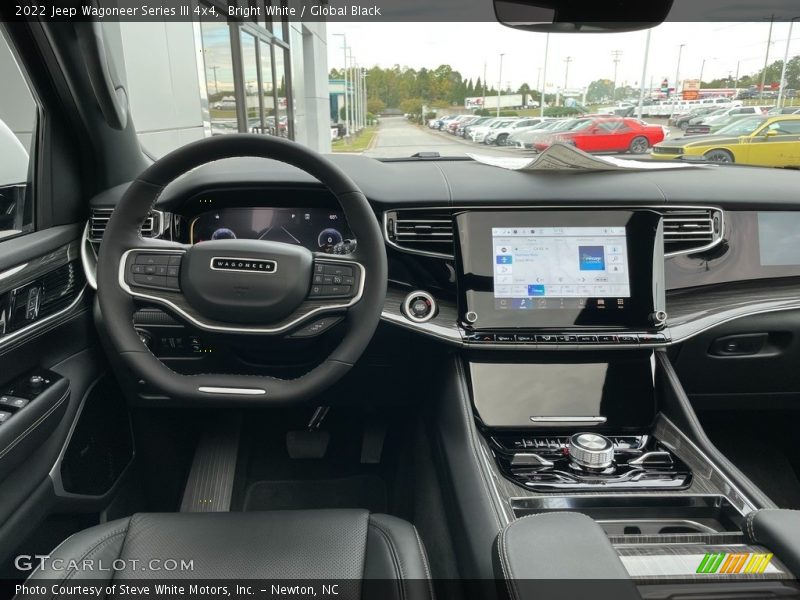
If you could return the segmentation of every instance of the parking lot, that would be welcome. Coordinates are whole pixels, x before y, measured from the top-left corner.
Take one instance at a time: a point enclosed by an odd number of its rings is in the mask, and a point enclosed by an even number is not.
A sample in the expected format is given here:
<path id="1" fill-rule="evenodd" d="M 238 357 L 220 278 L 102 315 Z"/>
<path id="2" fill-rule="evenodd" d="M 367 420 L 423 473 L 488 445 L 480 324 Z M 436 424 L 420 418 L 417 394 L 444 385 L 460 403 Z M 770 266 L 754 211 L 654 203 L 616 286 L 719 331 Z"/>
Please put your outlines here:
<path id="1" fill-rule="evenodd" d="M 417 125 L 402 117 L 386 117 L 381 119 L 376 139 L 371 148 L 365 151 L 365 155 L 380 158 L 391 158 L 408 157 L 420 152 L 437 152 L 442 156 L 463 156 L 469 153 L 496 156 L 534 156 L 536 152 L 507 147 L 491 146 L 473 143 L 448 133 Z M 661 125 L 666 124 L 666 119 L 652 118 L 646 122 Z M 681 135 L 680 129 L 672 128 L 669 138 Z M 617 156 L 630 156 L 619 153 Z M 638 158 L 647 158 L 646 154 Z"/>

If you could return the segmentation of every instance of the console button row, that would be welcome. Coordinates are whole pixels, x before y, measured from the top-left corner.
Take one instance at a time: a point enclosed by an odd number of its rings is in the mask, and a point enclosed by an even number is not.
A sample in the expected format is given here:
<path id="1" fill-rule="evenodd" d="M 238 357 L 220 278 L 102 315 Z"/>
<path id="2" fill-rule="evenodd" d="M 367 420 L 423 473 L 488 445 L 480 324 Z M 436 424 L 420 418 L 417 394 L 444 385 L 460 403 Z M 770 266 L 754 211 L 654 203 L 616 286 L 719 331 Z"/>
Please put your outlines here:
<path id="1" fill-rule="evenodd" d="M 179 275 L 182 255 L 176 254 L 161 254 L 149 253 L 137 253 L 128 268 L 128 282 L 138 286 L 173 291 L 180 291 Z"/>
<path id="2" fill-rule="evenodd" d="M 666 343 L 666 336 L 662 334 L 543 334 L 479 333 L 470 333 L 465 336 L 466 341 L 472 343 L 496 343 L 533 344 L 545 346 L 552 345 L 613 344 L 631 345 L 648 344 L 661 344 Z"/>

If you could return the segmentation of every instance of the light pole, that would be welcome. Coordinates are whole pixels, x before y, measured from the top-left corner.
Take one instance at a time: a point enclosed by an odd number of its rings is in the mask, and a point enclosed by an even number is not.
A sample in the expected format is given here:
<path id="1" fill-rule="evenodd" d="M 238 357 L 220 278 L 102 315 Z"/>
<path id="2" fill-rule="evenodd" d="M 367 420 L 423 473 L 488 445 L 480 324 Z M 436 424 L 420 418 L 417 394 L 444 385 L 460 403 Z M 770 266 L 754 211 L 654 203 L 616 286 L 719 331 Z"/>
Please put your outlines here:
<path id="1" fill-rule="evenodd" d="M 794 21 L 800 18 L 800 17 L 793 17 L 790 21 L 783 62 L 780 81 L 778 98 L 776 104 L 778 108 L 782 107 L 786 76 L 787 65 L 793 29 Z"/>
<path id="2" fill-rule="evenodd" d="M 640 120 L 642 117 L 645 92 L 645 82 L 647 73 L 651 38 L 651 29 L 648 29 L 647 31 L 645 48 L 641 80 L 639 100 L 637 110 L 637 116 Z M 651 88 L 652 90 L 652 83 Z"/>
<path id="3" fill-rule="evenodd" d="M 680 44 L 679 49 L 676 71 L 675 80 L 675 90 L 673 98 L 672 107 L 671 117 L 674 116 L 676 102 L 678 93 L 679 85 L 680 68 L 682 53 L 682 51 L 686 44 Z"/>
<path id="4" fill-rule="evenodd" d="M 487 64 L 485 60 L 484 65 L 483 75 L 482 94 L 482 100 L 481 109 L 486 110 L 486 100 L 487 78 Z"/>
<path id="5" fill-rule="evenodd" d="M 345 137 L 349 137 L 349 114 L 348 91 L 347 62 L 347 53 L 346 34 L 340 33 L 335 33 L 334 36 L 341 36 L 343 39 L 343 43 L 344 73 L 344 89 L 343 94 L 344 98 L 345 120 Z M 340 114 L 337 114 L 337 121 L 340 117 Z"/>
<path id="6" fill-rule="evenodd" d="M 774 14 L 770 19 L 770 23 L 767 44 L 763 72 L 762 70 L 761 85 L 759 99 L 763 101 L 763 96 L 766 79 L 766 73 L 768 65 L 769 56 L 771 43 L 772 43 L 772 34 L 774 22 Z"/>
<path id="7" fill-rule="evenodd" d="M 735 91 L 738 89 L 739 78 L 740 72 L 740 61 L 737 61 L 736 75 L 733 87 Z"/>
<path id="8" fill-rule="evenodd" d="M 614 65 L 614 75 L 612 89 L 612 100 L 616 100 L 615 92 L 616 90 L 618 71 L 618 66 L 621 59 L 620 58 L 624 51 L 618 50 L 614 50 L 611 52 Z"/>
<path id="9" fill-rule="evenodd" d="M 547 76 L 547 66 L 549 47 L 549 38 L 550 34 L 548 32 L 546 35 L 546 40 L 544 56 L 544 63 L 542 69 L 543 74 L 540 101 L 540 117 L 544 117 L 545 100 L 546 90 L 547 82 L 546 84 Z"/>
<path id="10" fill-rule="evenodd" d="M 568 81 L 569 67 L 570 63 L 575 59 L 569 56 L 564 59 L 565 65 L 565 76 L 563 89 L 565 94 L 568 86 Z"/>
<path id="11" fill-rule="evenodd" d="M 502 70 L 504 53 L 501 53 L 500 56 L 499 73 L 498 84 L 497 99 L 496 116 L 499 117 L 500 115 L 500 98 L 502 86 Z"/>

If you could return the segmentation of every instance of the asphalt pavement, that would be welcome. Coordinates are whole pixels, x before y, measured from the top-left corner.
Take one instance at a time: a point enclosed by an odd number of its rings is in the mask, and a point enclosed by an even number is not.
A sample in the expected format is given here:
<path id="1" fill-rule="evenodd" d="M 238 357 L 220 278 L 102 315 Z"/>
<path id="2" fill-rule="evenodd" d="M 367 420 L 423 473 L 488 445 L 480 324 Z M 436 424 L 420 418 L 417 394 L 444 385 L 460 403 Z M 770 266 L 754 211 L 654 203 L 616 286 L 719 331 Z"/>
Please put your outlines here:
<path id="1" fill-rule="evenodd" d="M 379 128 L 371 148 L 364 152 L 365 155 L 378 158 L 395 158 L 408 157 L 420 152 L 437 152 L 442 156 L 463 156 L 468 153 L 496 156 L 535 156 L 534 152 L 505 147 L 489 146 L 468 141 L 448 133 L 413 124 L 403 117 L 381 117 Z M 681 133 L 677 128 L 670 137 Z M 651 120 L 647 122 L 661 123 L 661 120 Z"/>

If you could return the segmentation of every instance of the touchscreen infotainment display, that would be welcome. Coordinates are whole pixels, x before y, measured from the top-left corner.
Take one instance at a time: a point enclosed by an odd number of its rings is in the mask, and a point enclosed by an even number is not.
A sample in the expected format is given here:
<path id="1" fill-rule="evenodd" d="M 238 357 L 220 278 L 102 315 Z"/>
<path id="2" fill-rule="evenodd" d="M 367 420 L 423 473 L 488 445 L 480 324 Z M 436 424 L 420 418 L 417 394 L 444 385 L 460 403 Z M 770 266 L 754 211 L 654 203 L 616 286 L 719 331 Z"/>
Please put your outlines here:
<path id="1" fill-rule="evenodd" d="M 664 307 L 663 248 L 663 227 L 660 213 L 646 209 L 621 209 L 466 211 L 456 215 L 461 323 L 473 330 L 535 328 L 562 329 L 573 327 L 650 328 L 653 314 Z"/>
<path id="2" fill-rule="evenodd" d="M 584 307 L 590 298 L 610 299 L 609 308 L 623 307 L 631 294 L 628 268 L 626 231 L 624 226 L 600 227 L 492 227 L 492 244 L 494 251 L 494 294 L 496 308 L 533 309 Z"/>

